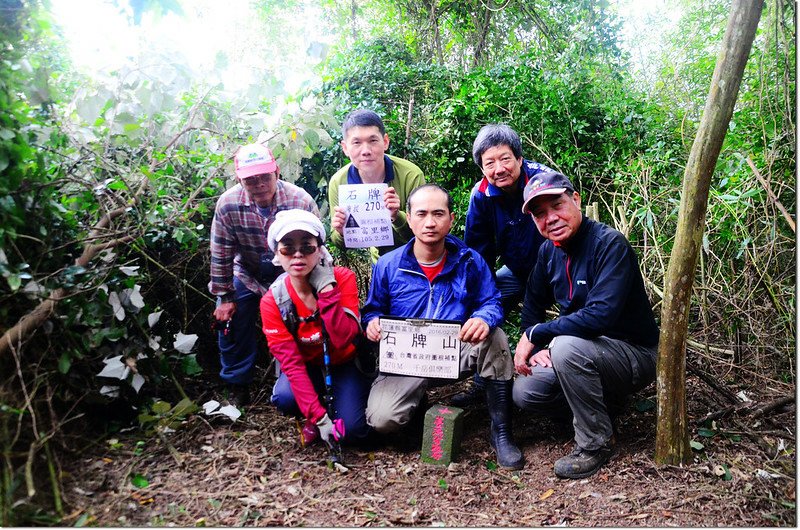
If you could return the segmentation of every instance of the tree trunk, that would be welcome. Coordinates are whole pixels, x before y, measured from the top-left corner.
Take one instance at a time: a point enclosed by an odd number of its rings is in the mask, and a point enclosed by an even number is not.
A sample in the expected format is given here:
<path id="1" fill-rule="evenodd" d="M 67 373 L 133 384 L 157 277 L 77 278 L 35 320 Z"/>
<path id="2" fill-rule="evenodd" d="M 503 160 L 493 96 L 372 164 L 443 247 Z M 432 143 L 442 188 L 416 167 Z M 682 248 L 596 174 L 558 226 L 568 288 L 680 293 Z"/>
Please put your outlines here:
<path id="1" fill-rule="evenodd" d="M 356 0 L 352 0 L 351 5 L 351 28 L 353 43 L 354 44 L 358 41 L 357 21 L 357 15 L 358 5 Z"/>
<path id="2" fill-rule="evenodd" d="M 488 34 L 491 24 L 492 9 L 490 7 L 485 8 L 484 13 L 483 20 L 479 22 L 477 16 L 473 17 L 475 21 L 476 30 L 478 30 L 478 41 L 475 47 L 473 59 L 473 67 L 477 67 L 480 65 L 486 45 Z"/>
<path id="3" fill-rule="evenodd" d="M 686 370 L 686 341 L 691 292 L 704 228 L 710 182 L 733 111 L 743 73 L 751 48 L 763 6 L 763 0 L 734 0 L 699 128 L 688 159 L 685 171 L 677 229 L 666 277 L 662 312 L 657 374 L 658 411 L 655 460 L 660 464 L 676 464 L 688 462 L 691 458 L 687 422 L 685 392 Z"/>
<path id="4" fill-rule="evenodd" d="M 431 0 L 429 14 L 429 23 L 433 30 L 433 46 L 439 66 L 444 64 L 443 53 L 441 45 L 441 40 L 438 22 L 439 13 L 437 13 L 437 0 Z"/>

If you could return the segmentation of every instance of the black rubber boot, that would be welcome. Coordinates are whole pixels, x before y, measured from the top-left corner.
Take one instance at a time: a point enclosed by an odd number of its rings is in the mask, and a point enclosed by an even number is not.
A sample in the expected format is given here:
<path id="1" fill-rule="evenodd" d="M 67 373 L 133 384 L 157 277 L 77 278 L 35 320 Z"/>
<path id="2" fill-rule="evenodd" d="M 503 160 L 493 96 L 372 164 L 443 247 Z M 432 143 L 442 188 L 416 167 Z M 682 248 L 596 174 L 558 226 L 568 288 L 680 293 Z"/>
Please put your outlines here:
<path id="1" fill-rule="evenodd" d="M 484 379 L 482 378 L 476 373 L 473 377 L 473 384 L 468 389 L 453 396 L 450 400 L 450 405 L 457 407 L 464 408 L 471 405 L 477 405 L 485 397 L 485 388 Z"/>
<path id="2" fill-rule="evenodd" d="M 512 380 L 506 381 L 486 379 L 482 379 L 485 387 L 489 414 L 491 420 L 490 435 L 490 441 L 496 452 L 498 463 L 501 467 L 514 470 L 522 469 L 525 461 L 520 449 L 513 443 L 511 413 L 512 397 L 511 399 Z"/>
<path id="3" fill-rule="evenodd" d="M 228 400 L 230 404 L 238 408 L 244 407 L 250 405 L 251 401 L 249 385 L 233 384 L 227 384 L 228 392 Z"/>

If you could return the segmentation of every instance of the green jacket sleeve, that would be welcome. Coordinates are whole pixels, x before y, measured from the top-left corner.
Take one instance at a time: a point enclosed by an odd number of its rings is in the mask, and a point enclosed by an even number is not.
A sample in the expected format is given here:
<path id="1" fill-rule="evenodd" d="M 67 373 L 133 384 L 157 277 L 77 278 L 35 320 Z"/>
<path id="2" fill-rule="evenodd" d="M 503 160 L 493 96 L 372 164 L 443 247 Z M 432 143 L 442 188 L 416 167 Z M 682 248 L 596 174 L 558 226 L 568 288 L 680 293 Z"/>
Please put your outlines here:
<path id="1" fill-rule="evenodd" d="M 342 181 L 342 175 L 346 178 L 347 170 L 350 164 L 348 164 L 335 173 L 331 178 L 329 182 L 328 189 L 329 215 L 331 219 L 334 212 L 334 208 L 339 205 L 338 196 L 338 188 Z M 331 228 L 331 242 L 339 248 L 344 249 L 344 237 L 337 231 Z"/>

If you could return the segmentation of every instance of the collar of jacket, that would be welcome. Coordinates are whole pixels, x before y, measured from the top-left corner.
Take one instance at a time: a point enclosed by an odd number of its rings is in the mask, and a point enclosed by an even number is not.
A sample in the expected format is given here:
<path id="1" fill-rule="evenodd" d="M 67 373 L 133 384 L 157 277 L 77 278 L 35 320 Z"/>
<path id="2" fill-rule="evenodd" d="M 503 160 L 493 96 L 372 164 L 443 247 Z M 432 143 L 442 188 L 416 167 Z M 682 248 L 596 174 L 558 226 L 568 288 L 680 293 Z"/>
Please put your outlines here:
<path id="1" fill-rule="evenodd" d="M 357 168 L 351 163 L 347 173 L 347 184 L 362 184 L 363 182 Z M 393 163 L 387 155 L 384 155 L 385 175 L 384 183 L 389 184 L 394 178 Z"/>
<path id="2" fill-rule="evenodd" d="M 591 225 L 596 222 L 582 214 L 581 223 L 577 232 L 575 235 L 563 244 L 559 244 L 553 241 L 553 245 L 569 255 L 574 248 L 578 247 L 585 238 L 590 230 Z"/>
<path id="3" fill-rule="evenodd" d="M 468 250 L 465 244 L 453 235 L 449 234 L 445 236 L 445 248 L 447 252 L 446 262 L 442 270 L 439 274 L 444 275 L 454 269 Z M 423 273 L 418 261 L 413 253 L 413 246 L 416 238 L 414 237 L 404 246 L 399 266 L 401 268 L 417 271 Z"/>

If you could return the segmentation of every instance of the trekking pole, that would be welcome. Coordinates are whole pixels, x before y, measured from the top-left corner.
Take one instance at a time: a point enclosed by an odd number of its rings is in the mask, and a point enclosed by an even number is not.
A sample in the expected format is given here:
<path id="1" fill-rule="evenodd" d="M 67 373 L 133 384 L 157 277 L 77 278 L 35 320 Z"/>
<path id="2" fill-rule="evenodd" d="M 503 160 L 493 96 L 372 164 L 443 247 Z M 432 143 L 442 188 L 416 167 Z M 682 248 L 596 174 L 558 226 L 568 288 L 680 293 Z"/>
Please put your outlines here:
<path id="1" fill-rule="evenodd" d="M 328 345 L 329 339 L 328 334 L 320 314 L 320 322 L 322 331 L 323 345 L 323 368 L 325 384 L 325 390 L 324 401 L 328 415 L 333 422 L 337 416 L 334 404 L 334 396 L 332 384 L 331 367 L 330 355 Z M 329 445 L 330 462 L 335 466 L 337 464 L 346 468 L 342 455 L 341 444 L 334 438 Z"/>

